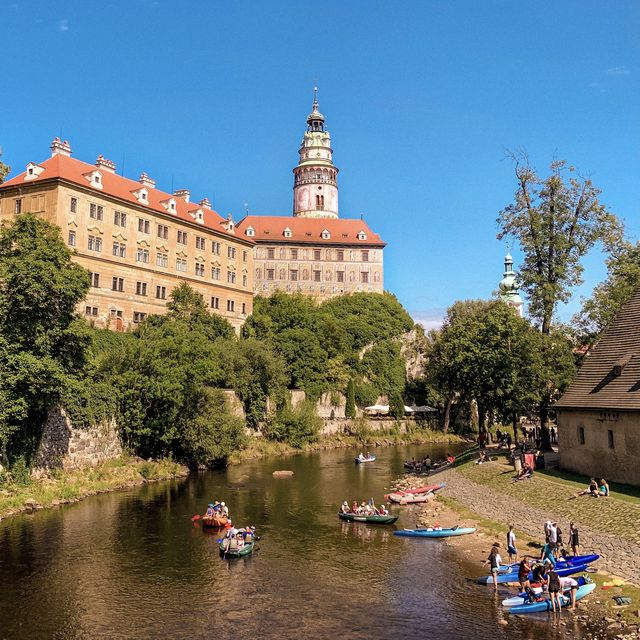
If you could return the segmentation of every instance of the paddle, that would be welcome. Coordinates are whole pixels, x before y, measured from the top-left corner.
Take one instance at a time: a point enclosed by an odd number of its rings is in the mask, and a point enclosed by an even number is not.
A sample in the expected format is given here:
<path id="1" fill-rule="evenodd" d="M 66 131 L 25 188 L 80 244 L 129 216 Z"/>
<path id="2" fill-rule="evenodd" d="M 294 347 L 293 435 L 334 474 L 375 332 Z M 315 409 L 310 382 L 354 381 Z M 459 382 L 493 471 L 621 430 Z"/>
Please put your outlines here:
<path id="1" fill-rule="evenodd" d="M 202 518 L 203 517 L 199 514 L 195 514 L 191 519 L 192 521 L 196 521 Z"/>

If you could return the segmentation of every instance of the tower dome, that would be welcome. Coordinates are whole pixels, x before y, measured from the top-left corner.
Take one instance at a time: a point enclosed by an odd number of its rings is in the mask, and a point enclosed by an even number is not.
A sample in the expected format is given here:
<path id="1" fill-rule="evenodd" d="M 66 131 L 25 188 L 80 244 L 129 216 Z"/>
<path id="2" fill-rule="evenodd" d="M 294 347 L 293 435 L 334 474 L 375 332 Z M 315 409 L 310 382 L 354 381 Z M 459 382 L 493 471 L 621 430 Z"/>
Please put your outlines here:
<path id="1" fill-rule="evenodd" d="M 520 284 L 517 280 L 517 276 L 513 269 L 513 259 L 508 252 L 504 260 L 504 268 L 503 277 L 498 286 L 499 295 L 502 300 L 515 309 L 517 314 L 521 317 L 523 316 L 523 309 L 524 305 L 521 297 L 519 293 Z"/>
<path id="2" fill-rule="evenodd" d="M 338 218 L 338 192 L 337 179 L 338 169 L 333 165 L 330 133 L 325 130 L 325 119 L 319 108 L 317 93 L 317 87 L 314 87 L 314 98 L 311 112 L 307 118 L 307 126 L 299 151 L 299 161 L 294 170 L 294 184 L 293 215 L 297 217 L 320 218 Z"/>

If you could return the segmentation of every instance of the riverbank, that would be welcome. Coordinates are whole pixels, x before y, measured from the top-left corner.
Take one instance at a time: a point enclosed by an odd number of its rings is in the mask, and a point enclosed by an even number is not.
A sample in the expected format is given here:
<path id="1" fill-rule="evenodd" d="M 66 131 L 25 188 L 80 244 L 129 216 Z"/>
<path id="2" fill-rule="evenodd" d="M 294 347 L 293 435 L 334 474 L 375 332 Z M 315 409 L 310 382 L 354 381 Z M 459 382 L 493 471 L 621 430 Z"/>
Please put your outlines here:
<path id="1" fill-rule="evenodd" d="M 30 480 L 25 484 L 6 483 L 0 487 L 0 519 L 5 517 L 75 502 L 100 493 L 130 488 L 151 482 L 187 476 L 190 471 L 185 467 L 170 460 L 145 461 L 129 456 L 122 456 L 93 467 L 67 471 L 60 469 L 54 469 Z"/>
<path id="2" fill-rule="evenodd" d="M 433 526 L 436 522 L 442 526 L 476 526 L 476 535 L 449 539 L 447 543 L 458 550 L 462 557 L 477 566 L 477 575 L 483 574 L 481 564 L 487 557 L 493 542 L 500 542 L 505 557 L 507 526 L 514 524 L 520 554 L 539 556 L 543 539 L 543 523 L 547 520 L 557 521 L 563 529 L 566 543 L 569 521 L 576 523 L 580 530 L 581 551 L 598 553 L 602 558 L 596 565 L 598 572 L 589 576 L 598 584 L 595 593 L 578 608 L 578 619 L 608 637 L 637 638 L 640 621 L 640 557 L 640 548 L 634 540 L 638 532 L 634 520 L 640 516 L 638 505 L 630 503 L 627 495 L 624 499 L 610 498 L 597 500 L 587 496 L 574 499 L 575 487 L 557 478 L 539 473 L 526 482 L 512 483 L 513 468 L 501 459 L 488 464 L 476 465 L 472 462 L 447 471 L 439 477 L 446 485 L 437 499 L 416 511 L 416 526 Z M 396 483 L 398 487 L 424 484 L 424 477 L 405 475 Z M 620 606 L 612 599 L 619 595 L 631 598 L 631 604 Z M 618 521 L 625 525 L 616 529 Z"/>
<path id="3" fill-rule="evenodd" d="M 228 461 L 229 465 L 236 465 L 248 460 L 252 460 L 274 456 L 288 456 L 344 448 L 352 448 L 373 449 L 379 447 L 417 444 L 460 445 L 471 441 L 454 434 L 446 434 L 441 432 L 424 429 L 417 429 L 406 433 L 386 432 L 371 432 L 355 435 L 340 433 L 322 436 L 315 442 L 306 444 L 301 448 L 294 448 L 284 442 L 277 442 L 262 438 L 252 438 L 244 449 L 231 455 Z"/>

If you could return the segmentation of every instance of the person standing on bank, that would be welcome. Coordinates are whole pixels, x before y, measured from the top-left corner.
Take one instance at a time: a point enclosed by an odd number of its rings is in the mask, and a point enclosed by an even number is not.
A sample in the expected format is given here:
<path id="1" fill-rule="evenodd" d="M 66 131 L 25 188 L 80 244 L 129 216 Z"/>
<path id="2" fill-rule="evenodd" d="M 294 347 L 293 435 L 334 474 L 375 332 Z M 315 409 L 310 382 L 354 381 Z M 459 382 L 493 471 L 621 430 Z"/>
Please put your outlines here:
<path id="1" fill-rule="evenodd" d="M 514 530 L 513 525 L 509 525 L 509 530 L 507 534 L 507 548 L 509 560 L 509 563 L 513 563 L 517 562 L 518 556 L 516 545 L 516 538 Z"/>
<path id="2" fill-rule="evenodd" d="M 579 545 L 580 547 L 579 539 L 579 535 L 578 528 L 571 521 L 569 532 L 569 543 L 571 547 L 573 556 L 579 555 Z"/>

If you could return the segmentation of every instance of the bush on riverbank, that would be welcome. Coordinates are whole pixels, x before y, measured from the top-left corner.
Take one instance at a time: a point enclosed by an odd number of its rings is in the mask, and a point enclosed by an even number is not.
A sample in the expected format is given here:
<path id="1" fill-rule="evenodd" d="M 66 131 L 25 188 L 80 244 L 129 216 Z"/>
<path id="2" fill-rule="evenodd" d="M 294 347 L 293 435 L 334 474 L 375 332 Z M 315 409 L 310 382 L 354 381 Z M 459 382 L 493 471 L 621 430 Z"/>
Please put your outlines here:
<path id="1" fill-rule="evenodd" d="M 14 482 L 10 477 L 1 487 L 0 496 L 0 517 L 23 511 L 53 506 L 69 502 L 74 502 L 84 497 L 117 489 L 132 487 L 146 482 L 184 476 L 189 472 L 185 467 L 169 460 L 146 461 L 124 455 L 122 457 L 106 462 L 95 467 L 70 471 L 54 470 L 38 478 L 32 478 L 27 485 Z"/>
<path id="2" fill-rule="evenodd" d="M 289 444 L 292 447 L 299 449 L 306 445 L 317 441 L 322 424 L 322 420 L 316 415 L 314 402 L 306 401 L 296 407 L 286 406 L 265 426 L 265 435 L 268 439 Z"/>

